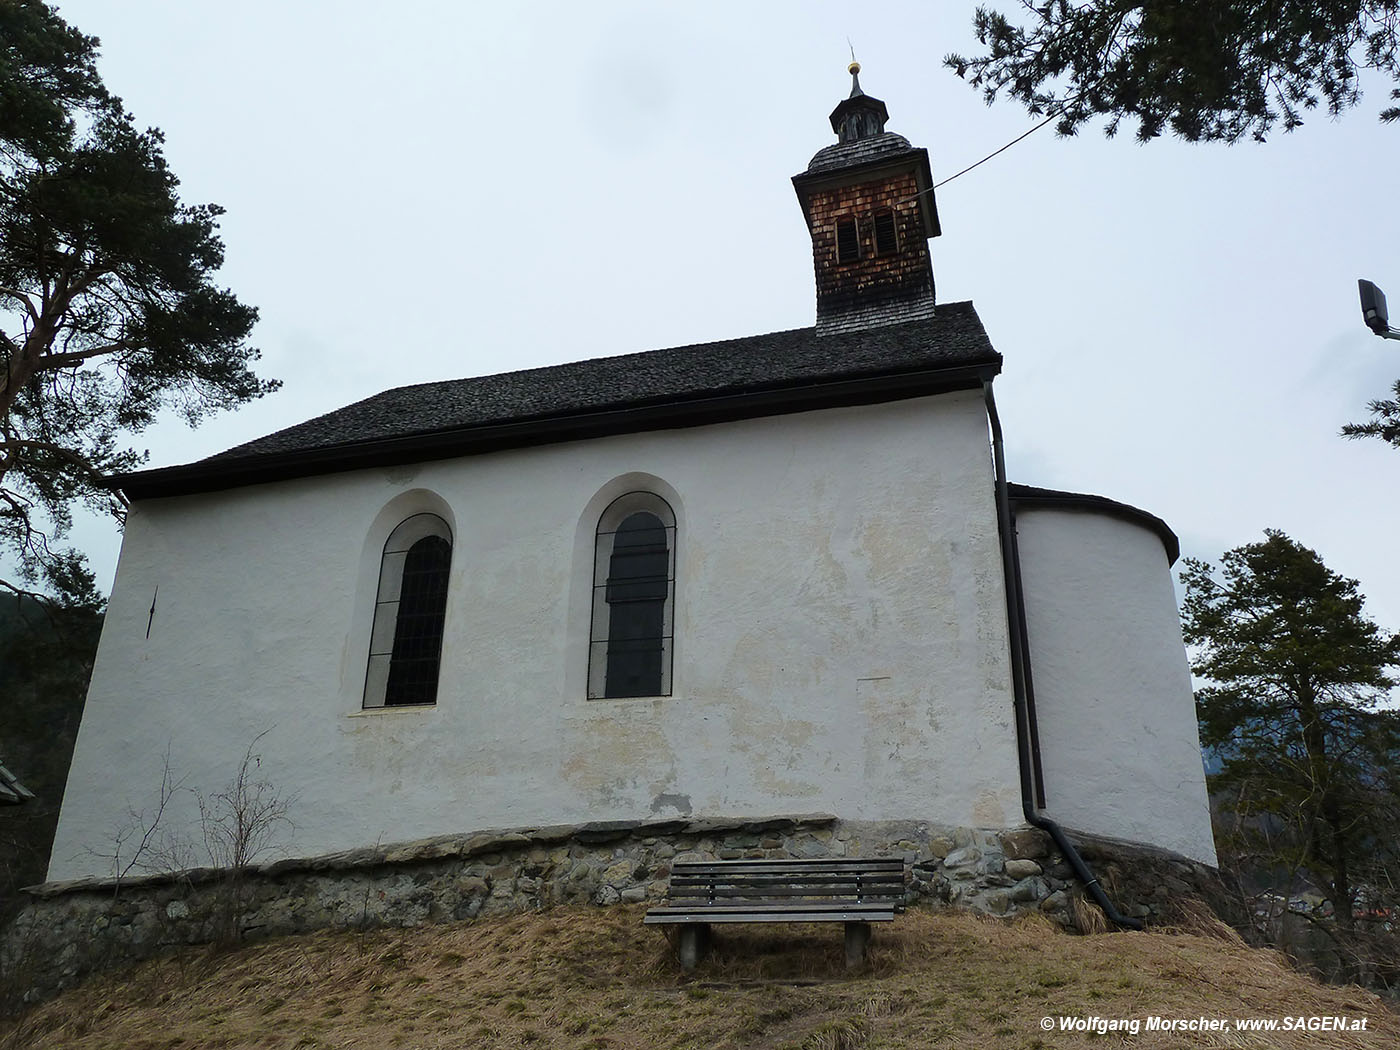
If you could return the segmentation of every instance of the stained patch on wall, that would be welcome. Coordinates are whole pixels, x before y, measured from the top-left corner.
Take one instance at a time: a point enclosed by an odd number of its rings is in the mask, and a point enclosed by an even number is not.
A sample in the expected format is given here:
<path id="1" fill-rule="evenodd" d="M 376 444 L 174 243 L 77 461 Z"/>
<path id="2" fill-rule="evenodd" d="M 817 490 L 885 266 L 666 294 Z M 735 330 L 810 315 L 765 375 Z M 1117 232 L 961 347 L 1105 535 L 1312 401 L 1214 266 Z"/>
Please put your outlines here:
<path id="1" fill-rule="evenodd" d="M 632 704 L 615 701 L 593 701 L 583 716 L 566 729 L 566 739 L 572 743 L 560 768 L 560 774 L 588 806 L 607 810 L 615 807 L 630 808 L 642 804 L 646 796 L 638 797 L 640 783 L 670 783 L 676 776 L 675 757 L 660 727 L 654 720 L 657 716 L 654 704 Z"/>
<path id="2" fill-rule="evenodd" d="M 908 686 L 898 686 L 891 677 L 872 677 L 857 680 L 856 691 L 866 729 L 864 767 L 866 781 L 891 776 L 914 779 L 919 776 L 928 754 L 927 737 L 922 727 L 929 722 L 928 699 L 911 694 Z"/>
<path id="3" fill-rule="evenodd" d="M 688 794 L 670 793 L 660 793 L 653 798 L 649 810 L 656 815 L 667 809 L 672 809 L 681 814 L 688 816 L 692 814 L 692 806 L 691 799 Z"/>
<path id="4" fill-rule="evenodd" d="M 1005 811 L 998 793 L 988 790 L 981 792 L 974 805 L 973 812 L 974 819 L 979 827 L 1002 827 L 1006 825 Z"/>
<path id="5" fill-rule="evenodd" d="M 821 725 L 810 719 L 792 717 L 772 704 L 772 697 L 802 695 L 819 682 L 825 666 L 819 656 L 788 660 L 776 658 L 770 641 L 756 634 L 743 637 L 736 645 L 723 675 L 724 713 L 735 752 L 743 758 L 756 786 L 772 799 L 812 798 L 821 795 L 821 785 L 811 780 L 808 761 L 811 750 L 821 747 Z"/>

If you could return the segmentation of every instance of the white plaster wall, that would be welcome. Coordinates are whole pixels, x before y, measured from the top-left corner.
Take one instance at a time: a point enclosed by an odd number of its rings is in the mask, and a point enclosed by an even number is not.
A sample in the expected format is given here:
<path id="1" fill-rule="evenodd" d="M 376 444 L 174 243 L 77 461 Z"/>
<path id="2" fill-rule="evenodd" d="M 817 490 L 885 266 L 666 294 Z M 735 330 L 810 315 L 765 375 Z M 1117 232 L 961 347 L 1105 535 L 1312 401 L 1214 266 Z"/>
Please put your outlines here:
<path id="1" fill-rule="evenodd" d="M 1159 536 L 1143 526 L 1096 512 L 1035 507 L 1018 509 L 1017 524 L 1048 815 L 1070 828 L 1160 846 L 1212 865 L 1216 862 L 1191 683 L 1167 557 Z"/>
<path id="2" fill-rule="evenodd" d="M 984 408 L 976 391 L 908 401 L 586 441 L 382 470 L 370 470 L 138 504 L 130 517 L 49 870 L 53 880 L 107 873 L 114 829 L 155 805 L 167 748 L 175 774 L 206 793 L 227 784 L 250 741 L 261 732 L 259 772 L 291 798 L 294 826 L 280 852 L 305 854 L 491 827 L 691 814 L 760 815 L 828 810 L 848 819 L 920 818 L 956 825 L 1003 826 L 1020 822 L 1003 596 Z M 673 696 L 659 700 L 586 700 L 587 651 L 594 523 L 612 497 L 636 487 L 652 487 L 673 505 L 678 525 Z M 396 522 L 423 509 L 443 515 L 455 538 L 439 698 L 434 708 L 362 711 L 361 702 L 380 548 Z M 179 835 L 196 833 L 194 797 L 178 793 L 165 823 Z"/>

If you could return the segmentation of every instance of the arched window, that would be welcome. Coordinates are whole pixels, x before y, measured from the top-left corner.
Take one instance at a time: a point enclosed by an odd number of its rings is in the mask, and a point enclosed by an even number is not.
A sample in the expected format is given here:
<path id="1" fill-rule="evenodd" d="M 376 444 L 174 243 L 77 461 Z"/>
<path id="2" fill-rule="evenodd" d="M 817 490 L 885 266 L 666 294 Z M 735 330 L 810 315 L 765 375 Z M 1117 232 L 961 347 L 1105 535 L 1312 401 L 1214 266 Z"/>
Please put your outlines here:
<path id="1" fill-rule="evenodd" d="M 671 694 L 671 665 L 675 587 L 675 517 L 669 505 L 655 493 L 633 492 L 618 498 L 601 514 L 596 539 L 589 673 L 589 698 L 664 696 Z"/>
<path id="2" fill-rule="evenodd" d="M 373 624 L 364 699 L 365 708 L 435 704 L 436 698 L 452 548 L 451 534 L 446 522 L 435 514 L 416 514 L 400 523 L 389 536 L 383 552 Z"/>

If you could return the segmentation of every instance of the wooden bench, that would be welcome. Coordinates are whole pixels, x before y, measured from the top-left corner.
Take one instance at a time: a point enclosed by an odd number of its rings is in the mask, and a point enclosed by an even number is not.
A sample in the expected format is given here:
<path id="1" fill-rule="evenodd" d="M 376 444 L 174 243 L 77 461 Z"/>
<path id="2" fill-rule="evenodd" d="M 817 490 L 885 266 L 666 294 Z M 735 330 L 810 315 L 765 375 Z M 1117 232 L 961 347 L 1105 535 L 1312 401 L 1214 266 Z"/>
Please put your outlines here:
<path id="1" fill-rule="evenodd" d="M 904 909 L 906 886 L 904 858 L 832 858 L 807 860 L 686 861 L 673 863 L 666 903 L 647 911 L 645 924 L 681 924 L 677 952 L 683 969 L 694 968 L 707 947 L 710 923 L 816 922 L 842 922 L 845 927 L 846 966 L 858 966 L 864 959 L 872 922 L 889 922 Z"/>

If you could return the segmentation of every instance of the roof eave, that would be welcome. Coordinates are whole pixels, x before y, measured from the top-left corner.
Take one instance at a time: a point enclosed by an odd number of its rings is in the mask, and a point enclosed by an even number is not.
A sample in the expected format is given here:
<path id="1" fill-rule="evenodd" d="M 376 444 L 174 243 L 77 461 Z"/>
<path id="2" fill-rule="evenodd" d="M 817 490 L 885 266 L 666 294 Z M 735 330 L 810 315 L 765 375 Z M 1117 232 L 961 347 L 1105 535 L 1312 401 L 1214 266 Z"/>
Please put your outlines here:
<path id="1" fill-rule="evenodd" d="M 955 390 L 980 388 L 983 380 L 1000 373 L 1000 354 L 983 361 L 948 367 L 896 371 L 799 385 L 674 399 L 652 403 L 435 430 L 411 435 L 339 444 L 320 448 L 198 463 L 112 475 L 102 480 L 106 488 L 122 490 L 130 500 L 166 498 L 375 467 L 391 466 L 630 433 L 682 428 L 828 408 L 891 402 Z"/>
<path id="2" fill-rule="evenodd" d="M 1168 558 L 1168 564 L 1173 566 L 1180 554 L 1179 538 L 1163 519 L 1140 508 L 1101 496 L 1046 489 L 1012 483 L 1008 487 L 1012 506 L 1019 509 L 1044 508 L 1099 513 L 1133 523 L 1155 533 L 1161 541 Z"/>

